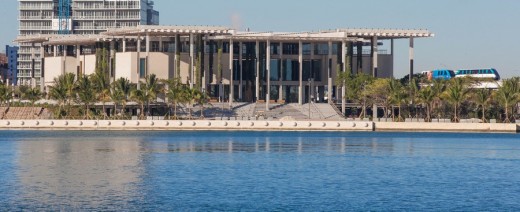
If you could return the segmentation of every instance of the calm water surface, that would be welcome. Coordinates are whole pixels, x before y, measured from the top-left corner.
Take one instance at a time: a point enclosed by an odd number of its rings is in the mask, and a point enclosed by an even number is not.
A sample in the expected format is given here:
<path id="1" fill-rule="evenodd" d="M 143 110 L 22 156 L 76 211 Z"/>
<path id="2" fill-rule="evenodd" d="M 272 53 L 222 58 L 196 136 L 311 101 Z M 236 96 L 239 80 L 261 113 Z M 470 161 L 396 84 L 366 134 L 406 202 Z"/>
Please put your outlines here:
<path id="1" fill-rule="evenodd" d="M 32 210 L 101 210 L 140 211 L 177 210 L 184 211 L 233 210 L 283 211 L 287 210 L 310 211 L 337 210 L 376 211 L 389 210 L 436 211 L 469 211 L 486 210 L 519 211 L 520 207 L 520 135 L 507 134 L 361 133 L 245 132 L 51 132 L 29 131 L 0 131 L 0 211 Z"/>

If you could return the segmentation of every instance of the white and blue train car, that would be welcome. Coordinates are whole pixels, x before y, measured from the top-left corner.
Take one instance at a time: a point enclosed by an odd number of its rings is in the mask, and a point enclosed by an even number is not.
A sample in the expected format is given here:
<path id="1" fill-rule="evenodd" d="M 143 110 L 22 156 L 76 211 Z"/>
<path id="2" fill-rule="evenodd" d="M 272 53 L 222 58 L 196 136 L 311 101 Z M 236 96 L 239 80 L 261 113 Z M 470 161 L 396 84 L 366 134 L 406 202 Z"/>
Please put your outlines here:
<path id="1" fill-rule="evenodd" d="M 455 74 L 455 77 L 469 77 L 485 79 L 493 79 L 497 81 L 500 80 L 500 76 L 496 69 L 492 68 L 488 69 L 465 69 L 457 70 Z"/>

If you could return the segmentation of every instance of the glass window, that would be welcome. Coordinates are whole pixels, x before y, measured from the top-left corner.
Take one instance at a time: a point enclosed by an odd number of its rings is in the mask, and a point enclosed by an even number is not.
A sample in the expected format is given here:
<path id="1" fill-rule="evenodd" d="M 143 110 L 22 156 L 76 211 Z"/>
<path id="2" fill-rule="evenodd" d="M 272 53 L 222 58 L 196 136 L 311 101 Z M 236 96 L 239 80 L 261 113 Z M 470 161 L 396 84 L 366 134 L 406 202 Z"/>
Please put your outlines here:
<path id="1" fill-rule="evenodd" d="M 284 60 L 282 67 L 283 73 L 282 75 L 283 81 L 299 81 L 299 64 L 298 60 L 294 60 L 289 59 L 285 60 Z"/>
<path id="2" fill-rule="evenodd" d="M 270 80 L 273 81 L 278 81 L 280 78 L 280 60 L 278 59 L 271 59 L 270 70 Z"/>
<path id="3" fill-rule="evenodd" d="M 146 60 L 145 58 L 141 58 L 140 60 L 140 64 L 139 71 L 140 78 L 145 78 L 146 76 Z"/>

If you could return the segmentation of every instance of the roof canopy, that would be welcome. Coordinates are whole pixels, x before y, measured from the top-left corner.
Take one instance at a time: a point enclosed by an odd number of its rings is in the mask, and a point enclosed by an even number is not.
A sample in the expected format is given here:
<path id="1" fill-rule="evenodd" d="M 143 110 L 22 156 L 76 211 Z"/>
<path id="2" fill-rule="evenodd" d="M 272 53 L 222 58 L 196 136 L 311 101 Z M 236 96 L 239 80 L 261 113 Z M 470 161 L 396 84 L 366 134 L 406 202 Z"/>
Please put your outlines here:
<path id="1" fill-rule="evenodd" d="M 233 34 L 235 30 L 228 28 L 224 27 L 208 26 L 166 26 L 144 25 L 139 25 L 141 26 L 123 28 L 109 29 L 101 34 L 105 35 L 112 36 L 143 36 L 147 35 L 154 36 L 172 36 L 180 34 L 180 35 L 199 34 Z"/>
<path id="2" fill-rule="evenodd" d="M 379 40 L 390 39 L 421 38 L 432 37 L 435 35 L 427 30 L 384 29 L 348 29 L 350 28 L 312 32 L 238 32 L 230 28 L 213 26 L 166 26 L 140 25 L 142 26 L 121 28 L 109 29 L 99 35 L 42 35 L 20 36 L 13 42 L 22 43 L 41 43 L 49 45 L 83 45 L 92 44 L 102 41 L 110 41 L 116 39 L 133 39 L 142 38 L 148 35 L 152 37 L 172 37 L 177 35 L 186 36 L 192 34 L 202 34 L 212 36 L 211 39 L 222 40 L 247 41 L 324 41 L 332 41 L 336 42 L 349 41 L 358 41 L 365 42 L 376 36 Z"/>

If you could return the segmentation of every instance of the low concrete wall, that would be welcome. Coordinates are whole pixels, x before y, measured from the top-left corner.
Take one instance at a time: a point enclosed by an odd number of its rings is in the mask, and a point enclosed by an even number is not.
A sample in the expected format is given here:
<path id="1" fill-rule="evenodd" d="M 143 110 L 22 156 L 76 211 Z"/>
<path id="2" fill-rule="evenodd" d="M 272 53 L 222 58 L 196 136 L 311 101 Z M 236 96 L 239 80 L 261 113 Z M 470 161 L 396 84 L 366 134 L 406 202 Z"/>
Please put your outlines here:
<path id="1" fill-rule="evenodd" d="M 79 120 L 0 120 L 0 129 L 43 130 L 211 130 L 237 130 L 252 131 L 256 130 L 275 131 L 374 131 L 374 124 L 371 122 L 357 122 L 335 121 L 240 121 L 188 120 L 179 121 L 159 120 Z"/>
<path id="2" fill-rule="evenodd" d="M 519 131 L 519 126 L 516 124 L 509 124 L 487 123 L 420 123 L 398 122 L 374 122 L 375 127 L 375 131 L 410 131 L 433 132 L 494 132 L 502 132 L 515 133 Z"/>

